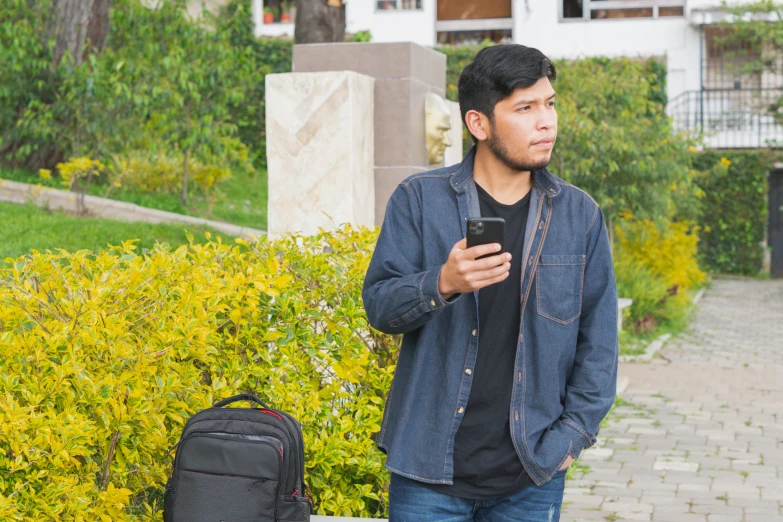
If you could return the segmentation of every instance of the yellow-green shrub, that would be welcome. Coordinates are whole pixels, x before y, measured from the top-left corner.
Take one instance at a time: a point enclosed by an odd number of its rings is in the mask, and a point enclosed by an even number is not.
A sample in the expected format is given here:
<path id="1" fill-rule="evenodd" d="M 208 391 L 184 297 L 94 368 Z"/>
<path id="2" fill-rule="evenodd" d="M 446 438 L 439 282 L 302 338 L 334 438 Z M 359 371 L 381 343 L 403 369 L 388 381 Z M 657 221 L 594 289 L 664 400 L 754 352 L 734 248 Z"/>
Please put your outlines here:
<path id="1" fill-rule="evenodd" d="M 116 187 L 136 188 L 145 192 L 158 193 L 176 193 L 181 190 L 183 171 L 183 160 L 181 155 L 160 153 L 152 154 L 142 151 L 135 151 L 122 155 L 115 155 L 111 171 L 111 182 Z M 231 176 L 230 169 L 216 165 L 204 165 L 199 161 L 190 159 L 188 165 L 189 175 L 195 182 L 198 187 L 208 190 L 214 187 L 218 182 Z"/>
<path id="2" fill-rule="evenodd" d="M 698 236 L 699 226 L 684 222 L 669 222 L 663 230 L 650 220 L 631 220 L 624 222 L 616 227 L 616 237 L 620 255 L 628 256 L 649 268 L 656 274 L 662 276 L 669 287 L 686 290 L 702 284 L 706 279 L 705 273 L 700 269 L 697 258 Z"/>
<path id="3" fill-rule="evenodd" d="M 87 157 L 80 157 L 76 158 L 70 158 L 68 162 L 62 163 L 58 163 L 56 167 L 61 180 L 62 185 L 67 188 L 73 188 L 75 183 L 79 180 L 91 176 L 97 176 L 105 167 L 100 161 L 94 160 Z M 51 177 L 51 171 L 47 169 L 39 169 L 39 175 L 45 181 Z"/>
<path id="4" fill-rule="evenodd" d="M 615 245 L 614 262 L 619 296 L 633 298 L 633 303 L 628 314 L 636 330 L 649 331 L 662 322 L 679 322 L 684 320 L 690 305 L 690 298 L 686 291 L 705 283 L 706 276 L 699 266 L 697 257 L 698 237 L 698 226 L 683 222 L 669 222 L 663 230 L 651 221 L 627 219 L 615 227 Z"/>
<path id="5" fill-rule="evenodd" d="M 392 378 L 397 348 L 395 339 L 369 329 L 359 294 L 376 233 L 346 228 L 336 233 L 316 236 L 226 245 L 219 239 L 172 250 L 165 244 L 139 255 L 132 241 L 93 256 L 88 252 L 31 253 L 0 273 L 0 520 L 161 520 L 162 492 L 172 463 L 169 451 L 177 441 L 184 421 L 196 411 L 234 393 L 251 392 L 300 419 L 305 436 L 307 481 L 318 513 L 360 516 L 385 515 L 388 474 L 373 439 L 380 426 L 384 399 Z"/>

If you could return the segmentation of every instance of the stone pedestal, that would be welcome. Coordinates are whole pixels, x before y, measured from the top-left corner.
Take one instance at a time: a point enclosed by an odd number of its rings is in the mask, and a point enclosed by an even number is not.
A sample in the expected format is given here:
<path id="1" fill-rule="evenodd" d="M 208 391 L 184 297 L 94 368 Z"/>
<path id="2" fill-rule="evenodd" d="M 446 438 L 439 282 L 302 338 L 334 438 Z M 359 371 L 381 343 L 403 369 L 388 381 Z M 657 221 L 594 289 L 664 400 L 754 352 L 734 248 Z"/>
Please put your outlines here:
<path id="1" fill-rule="evenodd" d="M 374 150 L 375 182 L 375 224 L 381 226 L 389 197 L 400 182 L 411 174 L 436 168 L 443 165 L 428 165 L 425 134 L 424 115 L 425 96 L 431 91 L 445 98 L 446 55 L 406 41 L 406 43 L 339 43 L 295 45 L 293 49 L 293 69 L 295 73 L 350 70 L 375 78 Z"/>
<path id="2" fill-rule="evenodd" d="M 319 228 L 332 230 L 345 223 L 373 228 L 375 219 L 374 191 L 374 81 L 371 77 L 349 71 L 332 72 L 272 74 L 266 76 L 266 125 L 269 181 L 268 232 L 271 236 L 292 232 L 310 235 L 318 233 Z"/>

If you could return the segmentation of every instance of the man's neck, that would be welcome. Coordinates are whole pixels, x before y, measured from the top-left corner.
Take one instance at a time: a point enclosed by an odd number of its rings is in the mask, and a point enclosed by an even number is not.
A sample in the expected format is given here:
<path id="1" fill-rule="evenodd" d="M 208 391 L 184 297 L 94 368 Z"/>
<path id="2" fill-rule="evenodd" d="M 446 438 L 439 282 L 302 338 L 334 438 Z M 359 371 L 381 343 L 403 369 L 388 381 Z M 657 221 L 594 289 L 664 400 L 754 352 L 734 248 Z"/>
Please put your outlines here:
<path id="1" fill-rule="evenodd" d="M 532 176 L 530 171 L 518 171 L 510 168 L 497 158 L 486 146 L 477 147 L 474 164 L 473 174 L 475 182 L 491 195 L 498 202 L 504 204 L 513 204 L 525 197 L 532 188 Z"/>

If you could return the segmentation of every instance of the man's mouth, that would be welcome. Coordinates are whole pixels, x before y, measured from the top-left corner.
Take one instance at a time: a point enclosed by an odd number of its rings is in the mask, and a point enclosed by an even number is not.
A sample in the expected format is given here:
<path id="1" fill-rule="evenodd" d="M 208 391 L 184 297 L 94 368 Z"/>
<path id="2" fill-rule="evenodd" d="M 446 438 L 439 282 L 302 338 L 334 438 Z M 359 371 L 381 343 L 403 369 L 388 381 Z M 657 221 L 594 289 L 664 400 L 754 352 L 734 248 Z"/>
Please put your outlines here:
<path id="1" fill-rule="evenodd" d="M 533 143 L 532 147 L 543 148 L 552 148 L 554 143 L 555 139 L 554 137 L 547 137 Z"/>

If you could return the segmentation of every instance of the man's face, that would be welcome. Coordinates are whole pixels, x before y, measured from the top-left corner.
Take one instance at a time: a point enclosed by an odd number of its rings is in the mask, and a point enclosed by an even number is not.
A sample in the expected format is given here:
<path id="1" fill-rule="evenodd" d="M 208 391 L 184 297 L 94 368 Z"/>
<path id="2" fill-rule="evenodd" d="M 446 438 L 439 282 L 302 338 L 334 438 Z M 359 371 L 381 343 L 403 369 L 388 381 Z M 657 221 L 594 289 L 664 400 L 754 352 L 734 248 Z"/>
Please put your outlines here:
<path id="1" fill-rule="evenodd" d="M 511 96 L 495 105 L 493 120 L 489 126 L 487 145 L 494 154 L 510 168 L 520 171 L 531 171 L 549 165 L 557 133 L 557 113 L 555 109 L 555 92 L 548 78 L 544 77 L 531 87 L 524 89 L 517 89 Z"/>

